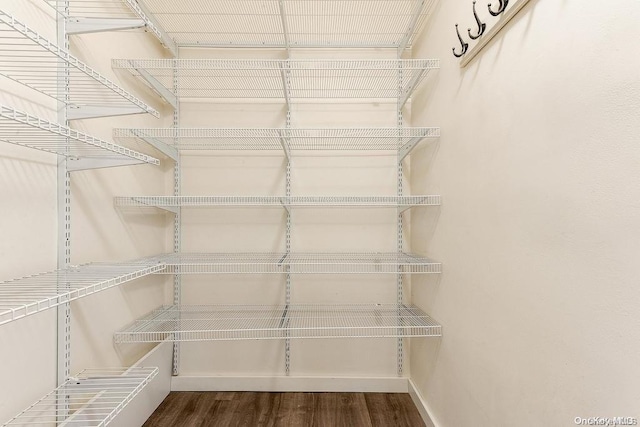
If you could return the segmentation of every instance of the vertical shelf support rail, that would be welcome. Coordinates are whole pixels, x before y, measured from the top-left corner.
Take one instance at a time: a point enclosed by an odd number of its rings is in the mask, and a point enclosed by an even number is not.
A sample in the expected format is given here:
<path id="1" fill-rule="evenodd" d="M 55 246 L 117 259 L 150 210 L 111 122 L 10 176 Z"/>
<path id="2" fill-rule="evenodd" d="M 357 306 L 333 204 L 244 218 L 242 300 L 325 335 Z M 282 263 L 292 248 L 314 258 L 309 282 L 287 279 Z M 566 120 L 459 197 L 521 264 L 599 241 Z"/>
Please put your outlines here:
<path id="1" fill-rule="evenodd" d="M 286 175 L 286 198 L 290 201 L 291 193 L 291 164 L 292 160 L 290 153 L 289 141 L 291 125 L 291 114 L 290 93 L 291 73 L 289 67 L 289 63 L 287 60 L 286 65 L 286 70 L 283 71 L 283 82 L 285 94 L 285 98 L 287 102 L 286 123 L 286 130 L 287 136 L 284 141 L 285 153 L 287 154 Z M 290 374 L 290 356 L 291 344 L 289 336 L 289 324 L 290 320 L 288 317 L 284 325 L 286 337 L 285 342 L 285 372 L 287 376 Z M 286 256 L 289 257 L 291 252 L 291 227 L 292 221 L 291 214 L 291 210 L 287 208 L 286 227 Z M 286 266 L 286 273 L 285 306 L 287 310 L 291 303 L 291 280 L 290 265 Z M 282 0 L 279 1 L 282 5 Z"/>
<path id="2" fill-rule="evenodd" d="M 176 99 L 176 103 L 174 107 L 173 123 L 174 131 L 174 146 L 176 149 L 176 160 L 174 163 L 174 184 L 173 195 L 179 197 L 181 194 L 181 163 L 179 129 L 180 127 L 180 120 L 179 85 L 179 79 L 177 62 L 173 61 L 174 65 L 173 70 L 173 88 Z M 174 253 L 179 254 L 181 250 L 181 208 L 177 206 L 174 218 Z M 179 306 L 181 303 L 181 273 L 178 267 L 173 277 L 174 287 L 173 304 Z M 173 345 L 173 370 L 172 374 L 175 376 L 179 375 L 180 361 L 180 343 L 174 340 Z"/>
<path id="3" fill-rule="evenodd" d="M 57 173 L 57 213 L 58 217 L 57 226 L 58 241 L 57 254 L 57 269 L 67 268 L 70 264 L 70 246 L 71 242 L 70 229 L 70 175 L 68 169 L 68 156 L 58 156 Z M 68 302 L 57 307 L 57 374 L 56 381 L 58 386 L 64 384 L 70 376 L 70 334 L 71 322 L 70 303 Z M 57 107 L 58 113 L 58 122 L 63 125 L 68 125 L 67 106 L 69 99 L 69 85 L 70 81 L 69 64 L 61 58 L 58 61 L 57 79 L 58 103 Z M 65 16 L 69 10 L 69 0 L 57 0 L 57 10 L 65 10 L 65 15 L 57 15 L 56 22 L 56 29 L 58 45 L 68 50 L 68 37 L 66 31 L 66 20 Z M 69 411 L 69 400 L 66 395 L 58 399 L 57 404 L 62 415 L 66 415 Z M 70 140 L 65 138 L 65 151 L 70 152 Z M 61 291 L 68 287 L 66 283 L 57 282 Z"/>
<path id="4" fill-rule="evenodd" d="M 397 351 L 397 374 L 399 377 L 403 375 L 404 351 L 404 342 L 401 335 L 403 332 L 401 326 L 401 306 L 404 301 L 404 286 L 401 266 L 398 266 L 396 285 L 397 286 L 398 326 Z M 404 123 L 403 113 L 402 111 L 406 101 L 403 95 L 403 74 L 401 57 L 402 51 L 398 50 L 398 85 L 397 126 L 401 135 Z M 402 253 L 404 249 L 404 240 L 403 213 L 400 209 L 397 213 L 397 245 L 396 249 L 398 253 Z M 403 197 L 403 174 L 402 155 L 398 150 L 397 161 L 397 197 Z"/>

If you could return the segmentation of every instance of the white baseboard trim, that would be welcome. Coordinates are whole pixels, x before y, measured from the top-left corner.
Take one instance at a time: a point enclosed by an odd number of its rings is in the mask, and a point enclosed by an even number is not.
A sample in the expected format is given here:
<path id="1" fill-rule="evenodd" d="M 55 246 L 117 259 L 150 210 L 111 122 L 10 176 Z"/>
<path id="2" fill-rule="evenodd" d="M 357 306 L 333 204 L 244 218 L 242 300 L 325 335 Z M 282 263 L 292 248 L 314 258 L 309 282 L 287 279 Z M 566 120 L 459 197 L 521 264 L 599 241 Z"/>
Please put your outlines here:
<path id="1" fill-rule="evenodd" d="M 408 382 L 407 378 L 335 377 L 228 377 L 216 376 L 212 377 L 196 376 L 177 376 L 172 378 L 171 391 L 249 391 L 272 392 L 373 392 L 408 393 Z"/>
<path id="2" fill-rule="evenodd" d="M 427 427 L 440 427 L 438 423 L 437 423 L 432 416 L 431 411 L 428 405 L 422 396 L 413 382 L 409 378 L 408 383 L 408 391 L 414 403 L 418 409 L 422 418 L 425 423 Z"/>

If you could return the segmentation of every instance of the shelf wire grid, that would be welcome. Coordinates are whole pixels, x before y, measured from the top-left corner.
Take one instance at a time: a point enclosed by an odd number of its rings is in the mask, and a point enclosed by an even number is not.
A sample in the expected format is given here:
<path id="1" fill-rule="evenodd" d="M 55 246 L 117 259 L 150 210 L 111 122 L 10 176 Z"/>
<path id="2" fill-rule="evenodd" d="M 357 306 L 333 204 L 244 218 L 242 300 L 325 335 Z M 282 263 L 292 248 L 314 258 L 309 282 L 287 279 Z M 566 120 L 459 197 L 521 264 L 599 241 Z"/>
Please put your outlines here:
<path id="1" fill-rule="evenodd" d="M 439 68 L 439 60 L 429 59 L 343 60 L 237 60 L 215 59 L 113 59 L 112 64 L 114 69 L 126 69 L 154 90 L 142 74 L 147 74 L 168 91 L 182 99 L 213 98 L 230 98 L 237 99 L 250 98 L 289 99 L 293 100 L 326 98 L 353 99 L 365 98 L 382 99 L 393 99 L 408 97 L 431 70 Z M 400 68 L 407 78 L 399 92 L 397 77 Z M 285 90 L 282 74 L 286 68 L 288 75 L 287 80 L 290 86 Z M 178 71 L 177 88 L 174 88 L 174 70 Z"/>
<path id="2" fill-rule="evenodd" d="M 149 260 L 167 265 L 159 274 L 199 274 L 222 273 L 255 274 L 273 273 L 284 274 L 361 274 L 402 273 L 407 274 L 430 273 L 441 273 L 441 264 L 416 254 L 408 253 L 386 253 L 382 252 L 364 253 L 313 253 L 309 252 L 299 253 L 286 253 L 170 253 L 149 258 Z"/>
<path id="3" fill-rule="evenodd" d="M 159 118 L 158 112 L 70 54 L 11 16 L 0 11 L 0 74 L 45 95 L 64 103 L 72 108 L 79 108 L 83 106 L 96 107 L 135 108 Z M 60 60 L 68 66 L 69 80 L 69 90 L 68 97 L 58 95 L 58 75 L 61 65 Z"/>
<path id="4" fill-rule="evenodd" d="M 68 0 L 64 3 L 60 4 L 59 0 L 42 0 L 46 3 L 59 14 L 69 18 L 75 18 L 112 19 L 139 19 L 143 18 L 134 11 L 122 0 Z"/>
<path id="5" fill-rule="evenodd" d="M 12 419 L 7 422 L 2 426 L 28 426 L 37 425 L 66 426 L 101 427 L 108 425 L 140 392 L 158 373 L 158 368 L 153 367 L 134 367 L 132 368 L 93 369 L 87 369 L 68 379 L 61 385 Z"/>
<path id="6" fill-rule="evenodd" d="M 181 151 L 198 150 L 270 150 L 283 151 L 282 141 L 286 140 L 289 149 L 293 151 L 334 150 L 359 150 L 392 151 L 396 152 L 406 144 L 427 138 L 436 138 L 440 136 L 440 129 L 433 127 L 408 127 L 404 128 L 323 128 L 311 129 L 261 128 L 161 128 L 113 129 L 114 140 L 125 142 L 138 142 L 155 141 L 175 148 Z"/>
<path id="7" fill-rule="evenodd" d="M 159 342 L 167 339 L 178 341 L 253 340 L 315 338 L 360 338 L 427 337 L 441 336 L 441 326 L 417 307 L 409 305 L 387 304 L 335 304 L 327 305 L 291 304 L 276 306 L 234 305 L 200 306 L 169 306 L 158 309 L 115 334 L 115 343 Z"/>
<path id="8" fill-rule="evenodd" d="M 437 206 L 441 204 L 441 197 L 437 195 L 421 195 L 419 196 L 292 196 L 288 197 L 272 196 L 139 196 L 115 197 L 114 204 L 118 207 L 148 207 L 167 208 L 190 207 L 281 207 L 285 208 L 296 207 L 339 207 L 406 208 L 420 206 Z"/>
<path id="9" fill-rule="evenodd" d="M 133 159 L 145 163 L 159 165 L 159 160 L 133 150 L 108 142 L 104 141 L 62 125 L 19 111 L 7 106 L 0 104 L 0 140 L 5 142 L 52 153 L 75 159 L 84 158 Z"/>
<path id="10" fill-rule="evenodd" d="M 155 261 L 142 260 L 129 262 L 111 263 L 92 263 L 25 277 L 8 281 L 0 282 L 0 325 L 40 312 L 97 292 L 117 286 L 141 277 L 161 271 L 165 266 Z"/>
<path id="11" fill-rule="evenodd" d="M 145 5 L 163 28 L 180 46 L 306 48 L 341 47 L 364 48 L 399 48 L 405 40 L 409 46 L 427 18 L 435 1 L 428 0 L 423 3 L 419 0 L 282 0 L 282 11 L 278 0 L 223 0 L 219 1 L 193 0 L 178 3 L 165 0 L 144 0 Z"/>

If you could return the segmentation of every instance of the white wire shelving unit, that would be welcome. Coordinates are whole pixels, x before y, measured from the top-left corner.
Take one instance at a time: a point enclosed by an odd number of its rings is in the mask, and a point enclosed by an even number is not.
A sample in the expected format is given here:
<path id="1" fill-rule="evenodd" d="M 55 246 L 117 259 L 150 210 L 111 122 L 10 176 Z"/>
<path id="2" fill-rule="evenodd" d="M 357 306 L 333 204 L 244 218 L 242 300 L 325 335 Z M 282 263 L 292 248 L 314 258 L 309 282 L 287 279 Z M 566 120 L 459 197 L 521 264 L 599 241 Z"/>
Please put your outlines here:
<path id="1" fill-rule="evenodd" d="M 402 210 L 420 206 L 439 206 L 442 198 L 438 195 L 414 195 L 412 196 L 268 196 L 140 196 L 116 197 L 114 201 L 115 207 L 152 207 L 164 209 L 174 209 L 184 207 L 263 207 L 300 208 L 394 208 Z"/>
<path id="2" fill-rule="evenodd" d="M 12 80 L 63 103 L 67 106 L 68 120 L 129 114 L 146 113 L 159 117 L 159 113 L 154 109 L 76 58 L 65 50 L 57 46 L 12 16 L 0 11 L 0 74 Z M 69 79 L 68 94 L 61 95 L 59 79 L 62 66 L 63 65 Z"/>
<path id="3" fill-rule="evenodd" d="M 430 337 L 441 336 L 441 326 L 416 306 L 400 304 L 335 304 L 329 305 L 289 304 L 276 306 L 234 305 L 202 306 L 169 306 L 158 309 L 115 334 L 116 343 L 160 342 L 166 339 L 178 342 L 185 341 L 248 340 L 340 338 L 387 338 Z"/>
<path id="4" fill-rule="evenodd" d="M 144 276 L 158 272 L 166 267 L 162 264 L 155 261 L 141 260 L 136 261 L 113 263 L 92 263 L 34 275 L 8 281 L 0 282 L 0 325 L 8 323 L 101 291 L 126 283 Z"/>
<path id="5" fill-rule="evenodd" d="M 433 59 L 328 60 L 258 60 L 198 59 L 113 59 L 112 64 L 114 69 L 128 70 L 156 92 L 169 103 L 175 106 L 177 97 L 184 99 L 210 98 L 217 99 L 231 98 L 236 99 L 280 99 L 288 103 L 306 99 L 389 99 L 398 100 L 401 106 L 405 104 L 415 89 L 431 70 L 439 68 L 439 60 Z M 400 82 L 398 76 L 401 71 L 403 76 Z"/>
<path id="6" fill-rule="evenodd" d="M 291 48 L 390 48 L 402 50 L 411 46 L 415 36 L 423 25 L 435 4 L 434 0 L 224 0 L 217 1 L 195 0 L 187 2 L 168 2 L 164 0 L 144 0 L 144 5 L 170 37 L 180 46 L 212 47 Z"/>
<path id="7" fill-rule="evenodd" d="M 67 426 L 100 427 L 109 425 L 114 419 L 141 391 L 158 374 L 158 368 L 151 368 L 141 367 L 136 368 L 88 369 L 68 379 L 56 389 L 7 422 L 2 426 L 31 426 L 35 425 L 50 426 Z"/>
<path id="8" fill-rule="evenodd" d="M 414 274 L 441 273 L 441 264 L 416 254 L 410 253 L 385 253 L 379 252 L 363 253 L 288 253 L 172 253 L 149 258 L 148 260 L 157 262 L 167 266 L 157 274 L 216 274 L 220 273 L 243 274 L 285 273 L 294 274 L 367 274 L 396 273 Z"/>
<path id="9" fill-rule="evenodd" d="M 139 164 L 146 164 L 159 165 L 159 160 L 155 158 L 116 144 L 104 141 L 62 125 L 19 111 L 7 106 L 0 104 L 0 141 L 68 157 L 67 167 L 69 171 L 74 171 L 95 168 Z"/>
<path id="10" fill-rule="evenodd" d="M 130 129 L 116 128 L 113 132 L 114 140 L 126 143 L 148 143 L 165 153 L 170 152 L 177 158 L 177 152 L 205 150 L 229 150 L 278 151 L 288 156 L 298 152 L 321 151 L 387 151 L 394 155 L 399 154 L 402 159 L 423 140 L 439 138 L 441 129 L 434 127 L 406 127 L 404 128 L 320 128 L 310 129 L 298 128 L 294 129 L 282 128 L 140 128 Z"/>

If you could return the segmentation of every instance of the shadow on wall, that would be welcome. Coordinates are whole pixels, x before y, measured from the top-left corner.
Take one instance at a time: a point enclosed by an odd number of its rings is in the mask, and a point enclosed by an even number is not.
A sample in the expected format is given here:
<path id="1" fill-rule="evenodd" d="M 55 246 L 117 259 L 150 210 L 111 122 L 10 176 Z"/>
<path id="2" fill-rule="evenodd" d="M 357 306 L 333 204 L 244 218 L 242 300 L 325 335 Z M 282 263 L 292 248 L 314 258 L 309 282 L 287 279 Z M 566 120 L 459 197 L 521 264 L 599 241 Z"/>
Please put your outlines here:
<path id="1" fill-rule="evenodd" d="M 476 79 L 480 71 L 480 66 L 483 62 L 483 51 L 490 49 L 493 44 L 498 44 L 494 58 L 493 63 L 489 64 L 483 64 L 493 67 L 498 65 L 504 43 L 505 37 L 509 32 L 510 28 L 514 25 L 526 15 L 527 22 L 521 38 L 520 44 L 524 44 L 530 31 L 534 16 L 533 10 L 535 10 L 536 0 L 527 0 L 528 2 L 517 14 L 510 19 L 487 44 L 480 48 L 481 49 L 473 59 L 461 69 L 462 78 L 458 87 L 458 92 L 465 83 L 464 79 L 468 73 L 471 77 L 471 82 L 466 82 L 467 84 L 472 84 Z M 496 24 L 496 18 L 490 16 L 482 18 L 482 21 L 487 23 L 488 33 Z M 472 52 L 477 42 L 471 41 L 469 50 Z M 474 68 L 472 75 L 469 66 L 478 62 L 478 66 Z M 491 0 L 486 0 L 482 3 L 487 3 L 487 10 Z M 469 52 L 467 52 L 467 55 L 463 56 L 459 61 L 464 61 Z M 510 9 L 514 7 L 513 3 L 509 8 Z M 473 27 L 472 23 L 468 24 Z M 478 42 L 482 41 L 481 37 Z"/>

